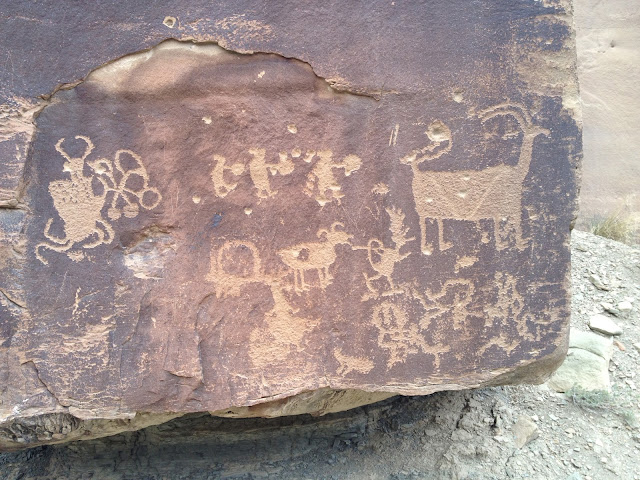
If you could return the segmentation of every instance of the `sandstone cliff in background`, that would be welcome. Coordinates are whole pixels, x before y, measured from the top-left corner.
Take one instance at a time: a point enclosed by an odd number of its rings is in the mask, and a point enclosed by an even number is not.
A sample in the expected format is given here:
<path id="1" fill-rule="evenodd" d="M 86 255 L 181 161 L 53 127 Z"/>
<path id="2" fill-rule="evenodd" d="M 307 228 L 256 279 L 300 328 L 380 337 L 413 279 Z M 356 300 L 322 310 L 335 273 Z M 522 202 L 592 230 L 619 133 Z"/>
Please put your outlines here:
<path id="1" fill-rule="evenodd" d="M 237 417 L 330 413 L 398 394 L 413 395 L 496 384 L 543 381 L 565 357 L 569 316 L 569 227 L 575 218 L 581 146 L 572 15 L 567 1 L 375 2 L 357 9 L 338 1 L 309 6 L 280 2 L 217 4 L 202 1 L 88 5 L 50 1 L 47 8 L 24 1 L 2 7 L 0 45 L 11 57 L 1 69 L 0 207 L 0 448 L 13 448 L 102 436 L 159 422 L 190 411 Z"/>
<path id="2" fill-rule="evenodd" d="M 638 219 L 640 214 L 640 136 L 637 131 L 640 126 L 640 103 L 636 88 L 640 82 L 640 3 L 636 1 L 622 0 L 601 1 L 597 0 L 576 0 L 575 5 L 575 22 L 577 33 L 578 71 L 583 112 L 584 163 L 580 199 L 580 225 L 587 228 L 593 216 L 606 216 L 622 209 L 629 211 Z"/>

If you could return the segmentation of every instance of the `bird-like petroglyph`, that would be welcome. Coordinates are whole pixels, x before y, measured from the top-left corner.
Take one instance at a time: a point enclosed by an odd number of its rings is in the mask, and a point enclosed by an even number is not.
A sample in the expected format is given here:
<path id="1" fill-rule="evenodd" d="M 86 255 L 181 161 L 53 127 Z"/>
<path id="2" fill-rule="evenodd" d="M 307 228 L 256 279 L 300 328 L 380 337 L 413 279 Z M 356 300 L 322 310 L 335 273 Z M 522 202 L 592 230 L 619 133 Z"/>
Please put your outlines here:
<path id="1" fill-rule="evenodd" d="M 445 250 L 451 246 L 444 240 L 443 225 L 444 220 L 467 220 L 476 222 L 486 219 L 493 220 L 496 246 L 500 250 L 506 248 L 508 231 L 514 231 L 517 245 L 522 245 L 521 215 L 522 201 L 522 186 L 531 164 L 534 139 L 540 135 L 549 135 L 549 130 L 535 125 L 530 115 L 522 105 L 505 103 L 493 106 L 479 112 L 478 117 L 483 124 L 490 120 L 510 117 L 514 119 L 523 137 L 518 162 L 514 167 L 502 164 L 478 170 L 442 171 L 424 170 L 425 164 L 450 153 L 454 140 L 450 128 L 439 120 L 434 121 L 425 132 L 431 143 L 427 146 L 413 151 L 401 159 L 402 163 L 410 165 L 413 171 L 412 189 L 417 212 L 420 218 L 421 250 L 428 255 L 434 251 L 433 246 L 427 244 L 426 233 L 426 219 L 434 220 L 438 229 L 438 250 Z M 504 189 L 509 189 L 509 194 L 504 194 Z M 504 223 L 504 233 L 499 232 Z"/>
<path id="2" fill-rule="evenodd" d="M 370 276 L 365 273 L 363 273 L 369 293 L 364 296 L 362 300 L 367 300 L 371 298 L 377 298 L 381 295 L 384 296 L 403 292 L 394 285 L 393 274 L 397 264 L 409 256 L 410 252 L 401 253 L 401 251 L 408 242 L 415 240 L 415 237 L 408 238 L 408 229 L 404 223 L 405 216 L 400 209 L 393 208 L 387 208 L 386 211 L 390 219 L 390 224 L 389 229 L 392 235 L 392 240 L 395 247 L 386 247 L 382 241 L 376 238 L 370 239 L 366 247 L 356 246 L 352 248 L 355 250 L 366 250 L 368 254 L 368 258 L 370 266 L 376 273 Z M 386 280 L 386 284 L 376 285 L 377 280 Z"/>
<path id="3" fill-rule="evenodd" d="M 130 150 L 118 150 L 113 160 L 102 158 L 86 160 L 95 148 L 89 137 L 78 135 L 74 139 L 83 141 L 86 145 L 84 152 L 80 157 L 71 157 L 62 146 L 66 138 L 61 138 L 54 147 L 64 158 L 63 172 L 67 173 L 69 178 L 50 182 L 48 189 L 59 217 L 64 225 L 64 236 L 58 237 L 50 232 L 55 218 L 48 219 L 43 233 L 47 241 L 37 244 L 35 248 L 35 255 L 44 265 L 49 263 L 43 255 L 44 251 L 64 252 L 71 260 L 81 260 L 84 256 L 82 250 L 91 249 L 103 244 L 110 244 L 114 238 L 114 231 L 111 223 L 123 217 L 134 218 L 139 214 L 140 208 L 151 210 L 159 204 L 162 198 L 158 189 L 149 186 L 149 176 L 140 156 Z M 99 194 L 95 191 L 94 180 L 100 184 Z M 91 174 L 85 175 L 85 165 L 89 167 Z M 108 206 L 105 217 L 103 209 Z"/>

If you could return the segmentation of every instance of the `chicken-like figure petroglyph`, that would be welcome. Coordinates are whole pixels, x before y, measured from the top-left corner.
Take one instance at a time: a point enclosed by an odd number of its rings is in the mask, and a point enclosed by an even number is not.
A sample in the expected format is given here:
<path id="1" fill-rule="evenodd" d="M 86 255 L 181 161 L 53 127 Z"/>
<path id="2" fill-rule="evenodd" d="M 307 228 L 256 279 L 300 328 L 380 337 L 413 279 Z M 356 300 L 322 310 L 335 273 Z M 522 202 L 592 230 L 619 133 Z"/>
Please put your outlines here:
<path id="1" fill-rule="evenodd" d="M 267 161 L 267 151 L 262 148 L 251 148 L 247 150 L 251 158 L 246 165 L 240 162 L 228 162 L 226 158 L 220 155 L 214 155 L 213 159 L 215 163 L 211 175 L 216 196 L 224 198 L 238 187 L 238 181 L 240 176 L 248 172 L 256 194 L 259 200 L 275 197 L 279 192 L 271 186 L 272 177 L 279 175 L 283 176 L 290 175 L 297 168 L 294 159 L 308 164 L 314 163 L 313 167 L 307 175 L 303 190 L 306 195 L 316 200 L 321 207 L 333 201 L 339 203 L 344 195 L 341 191 L 342 187 L 333 170 L 343 170 L 346 178 L 359 169 L 362 163 L 361 159 L 355 155 L 347 155 L 340 162 L 333 161 L 333 152 L 329 150 L 308 150 L 303 154 L 301 149 L 295 148 L 290 152 L 283 151 L 278 153 L 278 161 Z"/>
<path id="2" fill-rule="evenodd" d="M 385 247 L 382 241 L 376 238 L 369 239 L 367 247 L 353 247 L 354 250 L 367 250 L 369 263 L 372 268 L 377 274 L 370 276 L 363 272 L 369 293 L 364 296 L 362 300 L 367 300 L 371 298 L 377 298 L 381 295 L 385 296 L 397 293 L 402 293 L 403 289 L 398 289 L 394 283 L 393 274 L 395 268 L 397 264 L 409 256 L 410 252 L 401 253 L 401 249 L 409 242 L 415 240 L 415 237 L 407 238 L 408 229 L 404 224 L 405 215 L 401 210 L 394 208 L 387 208 L 386 211 L 390 219 L 390 224 L 389 229 L 392 235 L 392 239 L 395 246 L 393 248 Z M 383 278 L 387 280 L 388 288 L 382 287 L 382 294 L 380 286 L 376 287 L 374 283 Z"/>
<path id="3" fill-rule="evenodd" d="M 155 208 L 162 199 L 160 192 L 149 185 L 149 177 L 140 157 L 130 150 L 118 150 L 113 161 L 103 158 L 84 162 L 95 148 L 89 137 L 79 135 L 74 138 L 82 141 L 87 145 L 81 157 L 72 157 L 63 149 L 64 137 L 56 143 L 55 148 L 64 158 L 63 172 L 68 173 L 70 178 L 51 182 L 48 189 L 53 201 L 53 205 L 64 224 L 64 237 L 58 237 L 50 232 L 54 218 L 48 220 L 44 229 L 44 236 L 49 241 L 40 243 L 35 248 L 35 255 L 44 265 L 49 263 L 42 254 L 46 250 L 64 253 L 73 260 L 81 260 L 84 256 L 81 249 L 91 249 L 103 244 L 110 244 L 114 238 L 114 231 L 111 222 L 117 220 L 123 215 L 129 219 L 137 216 L 141 207 L 148 210 Z M 91 169 L 91 175 L 84 175 L 85 164 Z M 98 194 L 94 189 L 94 179 L 99 185 Z M 105 218 L 102 209 L 109 203 Z"/>
<path id="4" fill-rule="evenodd" d="M 319 288 L 325 289 L 334 280 L 328 268 L 335 262 L 337 257 L 335 246 L 342 244 L 350 245 L 352 236 L 337 227 L 344 228 L 341 222 L 334 222 L 329 230 L 325 229 L 318 230 L 317 235 L 322 241 L 304 243 L 281 249 L 278 253 L 284 263 L 293 270 L 295 291 L 299 293 L 310 289 L 310 285 L 305 280 L 305 271 L 316 271 L 318 275 Z"/>
<path id="5" fill-rule="evenodd" d="M 412 188 L 416 209 L 420 219 L 421 248 L 423 253 L 429 255 L 434 249 L 426 243 L 426 219 L 434 220 L 438 229 L 438 249 L 442 251 L 450 247 L 445 241 L 443 235 L 443 220 L 467 220 L 476 222 L 487 219 L 493 220 L 496 246 L 500 251 L 507 246 L 500 233 L 500 226 L 505 222 L 505 237 L 511 229 L 515 232 L 516 243 L 519 247 L 522 243 L 521 219 L 522 197 L 522 186 L 530 168 L 534 139 L 540 135 L 549 135 L 549 131 L 533 124 L 531 116 L 522 105 L 504 103 L 479 111 L 478 117 L 483 124 L 492 119 L 503 117 L 513 117 L 522 135 L 518 164 L 511 166 L 503 164 L 478 170 L 446 171 L 435 171 L 423 170 L 425 162 L 432 161 L 452 151 L 453 139 L 451 130 L 442 121 L 434 121 L 425 132 L 432 143 L 423 148 L 415 150 L 401 159 L 402 163 L 411 165 L 413 171 Z M 508 194 L 504 193 L 505 186 L 514 192 Z"/>

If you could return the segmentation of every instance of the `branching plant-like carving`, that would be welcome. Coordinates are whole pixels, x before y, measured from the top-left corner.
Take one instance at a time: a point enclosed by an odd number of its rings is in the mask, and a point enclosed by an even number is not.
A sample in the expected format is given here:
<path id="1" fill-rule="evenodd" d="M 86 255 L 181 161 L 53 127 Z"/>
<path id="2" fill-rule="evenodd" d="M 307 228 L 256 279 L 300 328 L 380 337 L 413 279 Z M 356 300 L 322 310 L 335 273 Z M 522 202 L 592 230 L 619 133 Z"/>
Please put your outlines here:
<path id="1" fill-rule="evenodd" d="M 354 250 L 367 250 L 369 263 L 372 269 L 376 271 L 375 275 L 369 276 L 365 273 L 363 273 L 367 287 L 370 293 L 362 299 L 367 300 L 371 298 L 376 298 L 380 295 L 391 295 L 397 293 L 402 293 L 403 289 L 397 289 L 393 280 L 392 275 L 396 265 L 410 255 L 411 252 L 399 253 L 406 243 L 415 240 L 415 237 L 407 238 L 408 229 L 404 224 L 405 215 L 401 210 L 394 208 L 387 208 L 386 211 L 390 218 L 390 230 L 395 247 L 391 248 L 385 247 L 382 241 L 376 238 L 370 239 L 366 247 L 353 247 Z M 375 286 L 373 283 L 383 278 L 388 282 L 388 288 L 380 293 L 380 288 Z"/>
<path id="2" fill-rule="evenodd" d="M 335 246 L 342 244 L 350 245 L 351 236 L 337 227 L 345 228 L 343 224 L 339 222 L 332 223 L 331 230 L 323 229 L 318 230 L 317 235 L 322 241 L 299 244 L 280 250 L 278 254 L 284 263 L 293 270 L 295 291 L 299 293 L 310 289 L 310 285 L 305 282 L 305 271 L 315 270 L 319 278 L 319 286 L 323 289 L 330 285 L 333 279 L 328 269 L 334 263 L 337 257 Z"/>
<path id="3" fill-rule="evenodd" d="M 453 140 L 451 131 L 442 121 L 434 121 L 429 127 L 426 133 L 432 143 L 424 148 L 415 150 L 401 159 L 402 163 L 411 165 L 413 172 L 412 188 L 417 212 L 420 218 L 421 245 L 422 253 L 429 255 L 434 249 L 426 244 L 426 219 L 435 220 L 438 231 L 438 249 L 442 251 L 450 247 L 443 238 L 443 220 L 465 220 L 476 221 L 490 219 L 494 220 L 494 229 L 497 249 L 502 250 L 507 246 L 507 240 L 503 244 L 500 229 L 501 224 L 505 223 L 505 237 L 511 229 L 515 232 L 516 243 L 519 247 L 522 243 L 521 218 L 521 187 L 530 168 L 534 139 L 540 135 L 549 135 L 549 131 L 533 124 L 531 117 L 522 105 L 504 103 L 480 111 L 478 116 L 483 124 L 491 119 L 503 117 L 512 117 L 516 122 L 523 136 L 518 163 L 514 166 L 500 165 L 489 167 L 482 170 L 444 171 L 432 171 L 420 169 L 424 163 L 441 157 L 451 151 Z M 505 184 L 513 192 L 506 196 L 503 191 Z"/>
<path id="4" fill-rule="evenodd" d="M 53 204 L 64 224 L 64 237 L 57 237 L 51 233 L 53 218 L 48 220 L 44 230 L 44 235 L 48 241 L 35 246 L 35 255 L 44 265 L 49 264 L 42 254 L 44 250 L 66 253 L 68 257 L 74 260 L 81 260 L 84 255 L 80 249 L 89 249 L 113 242 L 114 232 L 110 221 L 117 220 L 123 215 L 128 218 L 133 218 L 138 215 L 140 207 L 148 210 L 156 207 L 163 198 L 158 190 L 149 186 L 149 177 L 140 157 L 130 150 L 118 150 L 113 161 L 103 158 L 85 162 L 94 174 L 84 175 L 85 160 L 95 148 L 89 137 L 83 136 L 74 137 L 86 143 L 85 151 L 81 157 L 71 157 L 62 147 L 65 138 L 61 138 L 54 147 L 66 159 L 62 170 L 69 174 L 69 179 L 53 181 L 49 185 L 49 191 L 53 200 Z M 101 186 L 102 193 L 95 193 L 93 183 L 95 179 Z M 102 211 L 107 203 L 111 204 L 105 218 Z"/>

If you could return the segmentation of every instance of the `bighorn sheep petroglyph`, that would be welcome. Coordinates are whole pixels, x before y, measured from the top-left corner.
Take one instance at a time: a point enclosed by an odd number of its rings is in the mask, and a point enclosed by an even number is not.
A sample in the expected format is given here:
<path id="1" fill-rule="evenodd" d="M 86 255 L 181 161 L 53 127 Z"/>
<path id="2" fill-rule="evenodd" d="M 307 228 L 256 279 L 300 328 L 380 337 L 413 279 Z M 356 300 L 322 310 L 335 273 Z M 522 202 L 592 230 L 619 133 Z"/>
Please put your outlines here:
<path id="1" fill-rule="evenodd" d="M 338 226 L 344 228 L 343 224 L 339 222 L 332 223 L 331 230 L 323 229 L 318 230 L 317 234 L 318 238 L 325 238 L 320 242 L 312 242 L 299 244 L 280 250 L 278 253 L 284 263 L 294 271 L 294 290 L 299 293 L 308 289 L 311 287 L 305 282 L 304 271 L 314 270 L 318 272 L 320 288 L 325 288 L 330 284 L 333 278 L 329 271 L 329 267 L 335 262 L 337 255 L 335 251 L 335 247 L 340 244 L 346 244 L 350 245 L 351 236 L 342 230 L 338 230 Z"/>
<path id="2" fill-rule="evenodd" d="M 420 169 L 424 162 L 435 160 L 450 152 L 453 144 L 452 132 L 443 122 L 436 120 L 428 128 L 426 134 L 432 143 L 426 147 L 415 150 L 401 159 L 402 163 L 411 165 L 413 171 L 412 188 L 416 209 L 420 219 L 421 249 L 424 254 L 429 255 L 434 251 L 427 245 L 426 234 L 426 219 L 434 219 L 438 230 L 438 249 L 442 251 L 452 246 L 446 244 L 443 237 L 443 220 L 465 220 L 477 222 L 481 220 L 490 219 L 494 220 L 494 231 L 496 246 L 499 250 L 505 249 L 499 232 L 501 223 L 505 223 L 505 236 L 511 230 L 515 231 L 516 241 L 519 247 L 522 239 L 521 222 L 522 186 L 530 168 L 534 139 L 540 135 L 549 135 L 549 131 L 533 124 L 531 117 L 522 105 L 504 103 L 483 110 L 478 113 L 478 117 L 483 124 L 492 119 L 502 117 L 513 117 L 523 135 L 518 163 L 513 166 L 502 164 L 478 170 L 444 171 L 432 171 Z"/>

